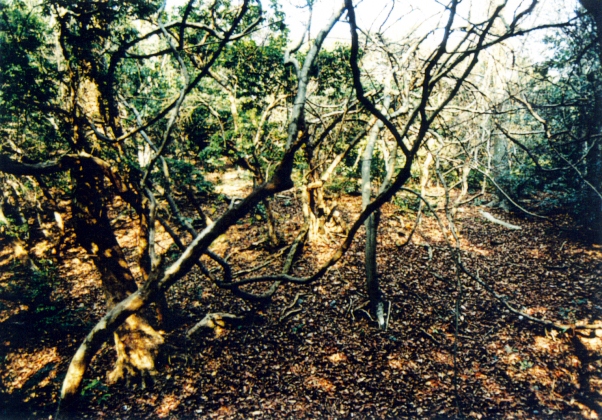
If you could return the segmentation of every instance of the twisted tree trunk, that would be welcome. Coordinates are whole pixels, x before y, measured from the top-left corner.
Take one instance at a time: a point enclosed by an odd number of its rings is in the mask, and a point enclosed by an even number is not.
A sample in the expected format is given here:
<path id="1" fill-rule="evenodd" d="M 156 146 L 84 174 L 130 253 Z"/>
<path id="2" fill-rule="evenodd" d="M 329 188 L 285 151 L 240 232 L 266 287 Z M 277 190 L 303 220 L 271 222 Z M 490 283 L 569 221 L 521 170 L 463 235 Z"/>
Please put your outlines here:
<path id="1" fill-rule="evenodd" d="M 95 264 L 100 273 L 108 309 L 110 309 L 136 291 L 138 287 L 126 261 L 124 254 L 113 233 L 107 213 L 107 205 L 103 198 L 107 196 L 104 186 L 104 174 L 95 164 L 83 164 L 78 168 L 72 169 L 72 176 L 75 185 L 72 209 L 76 236 L 79 243 L 93 258 Z M 124 324 L 114 334 L 117 359 L 115 367 L 108 375 L 109 382 L 115 382 L 122 379 L 140 374 L 144 377 L 155 373 L 155 360 L 160 346 L 163 342 L 163 337 L 153 329 L 142 315 L 136 314 L 129 317 Z"/>

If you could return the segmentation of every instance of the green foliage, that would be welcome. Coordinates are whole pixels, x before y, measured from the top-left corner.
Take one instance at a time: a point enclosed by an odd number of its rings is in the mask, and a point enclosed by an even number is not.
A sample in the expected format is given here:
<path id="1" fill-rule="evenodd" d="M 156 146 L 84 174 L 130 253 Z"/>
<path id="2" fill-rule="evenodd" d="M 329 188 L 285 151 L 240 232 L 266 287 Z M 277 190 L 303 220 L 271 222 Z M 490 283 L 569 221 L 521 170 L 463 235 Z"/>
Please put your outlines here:
<path id="1" fill-rule="evenodd" d="M 165 105 L 163 101 L 169 100 L 176 92 L 179 87 L 177 84 L 178 77 L 166 77 L 166 71 L 175 72 L 173 68 L 173 63 L 155 58 L 143 61 L 122 60 L 116 71 L 115 78 L 121 81 L 119 88 L 122 94 L 129 99 L 130 104 L 134 106 L 142 115 L 151 115 L 159 110 Z M 135 116 L 132 112 L 128 117 L 128 121 L 134 125 L 137 124 Z M 143 54 L 145 49 L 138 47 L 133 51 Z"/>
<path id="2" fill-rule="evenodd" d="M 204 170 L 209 171 L 221 170 L 225 167 L 226 163 L 223 157 L 225 156 L 223 143 L 219 137 L 216 135 L 210 139 L 210 143 L 199 152 L 198 156 L 200 164 Z"/>
<path id="3" fill-rule="evenodd" d="M 337 43 L 333 49 L 321 51 L 312 69 L 311 75 L 317 79 L 318 87 L 316 94 L 330 99 L 341 98 L 348 96 L 350 89 L 352 77 L 351 67 L 349 63 L 350 57 L 350 46 Z"/>
<path id="4" fill-rule="evenodd" d="M 83 397 L 89 397 L 99 391 L 105 392 L 105 394 L 101 397 L 101 401 L 103 401 L 110 397 L 110 394 L 106 394 L 106 391 L 108 391 L 108 387 L 100 379 L 96 378 L 97 379 L 84 379 L 84 384 L 79 394 Z"/>
<path id="5" fill-rule="evenodd" d="M 53 6 L 64 7 L 67 11 L 61 21 L 64 40 L 64 50 L 71 65 L 84 73 L 88 73 L 98 82 L 102 83 L 108 81 L 102 80 L 109 70 L 109 66 L 99 68 L 98 64 L 104 62 L 96 56 L 103 53 L 104 48 L 109 47 L 109 42 L 115 45 L 133 40 L 137 33 L 133 26 L 129 24 L 132 20 L 148 18 L 152 14 L 156 12 L 161 4 L 160 0 L 133 0 L 123 1 L 111 0 L 103 2 L 90 2 L 85 0 L 75 1 L 58 0 L 46 3 L 47 13 L 51 12 Z"/>
<path id="6" fill-rule="evenodd" d="M 471 170 L 469 174 L 467 179 L 469 191 L 475 191 L 480 190 L 484 180 L 484 176 L 481 172 L 473 170 Z"/>
<path id="7" fill-rule="evenodd" d="M 420 204 L 419 200 L 408 200 L 408 198 L 400 195 L 395 195 L 392 200 L 392 202 L 401 212 L 405 212 L 414 213 L 418 210 Z M 425 212 L 429 210 L 425 208 Z"/>
<path id="8" fill-rule="evenodd" d="M 265 203 L 260 203 L 253 209 L 252 214 L 256 220 L 266 220 L 267 218 L 267 210 L 264 204 Z"/>
<path id="9" fill-rule="evenodd" d="M 48 153 L 54 153 L 65 145 L 66 126 L 53 117 L 52 111 L 60 91 L 63 75 L 55 58 L 52 28 L 48 20 L 40 14 L 41 9 L 24 1 L 12 1 L 8 2 L 0 0 L 0 121 L 2 133 L 27 154 L 27 158 L 34 161 L 46 158 Z"/>
<path id="10" fill-rule="evenodd" d="M 602 81 L 595 26 L 590 16 L 584 14 L 572 25 L 565 26 L 545 39 L 552 52 L 552 56 L 534 67 L 531 79 L 522 90 L 528 92 L 525 97 L 533 106 L 540 118 L 547 122 L 545 128 L 552 136 L 542 135 L 544 129 L 540 121 L 525 109 L 524 112 L 505 117 L 509 127 L 521 127 L 515 131 L 541 133 L 519 138 L 531 150 L 531 157 L 520 147 L 510 144 L 508 151 L 509 168 L 498 178 L 501 185 L 510 195 L 518 198 L 536 194 L 541 200 L 539 209 L 547 212 L 566 211 L 575 216 L 582 226 L 602 234 L 602 216 L 600 210 L 602 203 L 587 182 L 602 192 L 602 149 L 594 140 L 602 128 L 596 105 L 602 95 Z M 543 170 L 537 167 L 532 157 L 536 157 Z"/>
<path id="11" fill-rule="evenodd" d="M 198 193 L 206 195 L 213 192 L 213 186 L 210 182 L 206 181 L 202 172 L 194 165 L 186 161 L 182 160 L 168 158 L 166 160 L 169 166 L 171 172 L 170 173 L 172 180 L 176 185 L 184 185 L 194 190 Z"/>
<path id="12" fill-rule="evenodd" d="M 183 125 L 183 130 L 192 149 L 201 151 L 208 147 L 212 147 L 215 151 L 222 152 L 224 140 L 220 134 L 220 126 L 218 122 L 214 120 L 211 113 L 206 107 L 201 105 L 196 107 L 192 112 L 187 120 Z M 207 151 L 209 158 L 213 152 Z"/>
<path id="13" fill-rule="evenodd" d="M 55 96 L 57 88 L 56 79 L 58 73 L 56 63 L 51 60 L 52 52 L 52 46 L 49 41 L 51 34 L 49 26 L 38 13 L 33 13 L 24 1 L 17 0 L 9 2 L 0 2 L 0 87 L 0 114 L 17 112 L 18 108 L 32 103 L 43 104 L 49 101 Z"/>
<path id="14" fill-rule="evenodd" d="M 243 102 L 242 111 L 253 109 L 257 105 L 256 100 L 261 100 L 276 90 L 290 91 L 293 87 L 293 80 L 289 70 L 284 68 L 282 48 L 279 41 L 273 39 L 266 45 L 259 45 L 253 40 L 244 40 L 228 47 L 220 57 L 219 66 L 226 70 L 233 77 L 237 95 Z"/>
<path id="15" fill-rule="evenodd" d="M 327 190 L 334 193 L 341 193 L 348 194 L 352 195 L 359 194 L 359 185 L 357 180 L 351 179 L 344 176 L 338 176 L 326 186 Z"/>
<path id="16" fill-rule="evenodd" d="M 18 296 L 19 301 L 28 306 L 31 306 L 34 313 L 42 316 L 56 312 L 56 302 L 52 302 L 50 298 L 53 288 L 58 280 L 57 273 L 57 269 L 51 260 L 40 260 L 36 262 L 37 270 L 32 270 L 29 264 L 16 260 L 9 266 L 9 271 L 13 274 L 6 287 L 0 289 L 0 296 L 4 295 L 11 296 Z"/>
<path id="17" fill-rule="evenodd" d="M 0 222 L 0 232 L 8 237 L 17 238 L 24 238 L 28 234 L 29 230 L 29 225 L 26 223 L 22 224 L 18 224 L 11 216 L 7 216 L 7 220 L 10 221 L 8 225 L 1 221 Z"/>
<path id="18" fill-rule="evenodd" d="M 361 175 L 358 167 L 350 167 L 342 164 L 337 170 L 336 175 L 327 186 L 327 189 L 335 193 L 356 194 L 360 194 L 360 183 Z"/>
<path id="19" fill-rule="evenodd" d="M 541 185 L 540 180 L 535 177 L 535 168 L 527 163 L 523 165 L 517 164 L 512 170 L 505 172 L 498 176 L 497 181 L 504 191 L 508 192 L 511 196 L 518 197 L 525 197 L 537 191 Z"/>
<path id="20" fill-rule="evenodd" d="M 559 314 L 561 318 L 570 322 L 573 323 L 576 321 L 575 313 L 575 309 L 573 308 L 560 308 L 559 310 Z"/>

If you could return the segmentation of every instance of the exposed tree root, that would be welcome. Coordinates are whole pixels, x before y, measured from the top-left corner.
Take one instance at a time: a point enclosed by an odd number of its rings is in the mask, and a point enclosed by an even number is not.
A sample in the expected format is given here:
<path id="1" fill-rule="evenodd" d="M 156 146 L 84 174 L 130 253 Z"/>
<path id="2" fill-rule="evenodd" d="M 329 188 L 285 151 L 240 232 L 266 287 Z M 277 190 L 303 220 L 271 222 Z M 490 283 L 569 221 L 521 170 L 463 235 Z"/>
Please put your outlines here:
<path id="1" fill-rule="evenodd" d="M 305 296 L 307 294 L 303 293 L 299 292 L 300 293 L 297 293 L 291 304 L 287 305 L 281 312 L 279 319 L 279 322 L 281 322 L 285 319 L 293 315 L 302 311 L 302 308 L 294 308 L 298 301 L 301 296 Z"/>
<path id="2" fill-rule="evenodd" d="M 116 383 L 123 380 L 129 383 L 131 377 L 141 376 L 142 386 L 145 387 L 147 378 L 152 378 L 156 373 L 155 362 L 160 347 L 164 342 L 163 336 L 152 328 L 144 319 L 137 315 L 132 315 L 126 321 L 114 334 L 117 359 L 114 369 L 106 375 L 109 383 Z"/>
<path id="3" fill-rule="evenodd" d="M 227 313 L 209 313 L 200 321 L 187 332 L 186 336 L 189 338 L 194 334 L 201 328 L 210 328 L 212 329 L 224 327 L 226 319 L 235 320 L 239 320 L 243 317 Z"/>

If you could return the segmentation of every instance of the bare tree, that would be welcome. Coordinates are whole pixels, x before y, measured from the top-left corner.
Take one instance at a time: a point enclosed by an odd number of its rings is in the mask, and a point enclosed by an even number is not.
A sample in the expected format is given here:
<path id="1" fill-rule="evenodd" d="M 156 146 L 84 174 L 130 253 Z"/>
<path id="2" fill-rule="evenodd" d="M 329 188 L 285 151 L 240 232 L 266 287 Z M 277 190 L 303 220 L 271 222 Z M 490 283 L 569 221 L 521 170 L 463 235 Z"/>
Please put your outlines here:
<path id="1" fill-rule="evenodd" d="M 235 134 L 242 136 L 235 87 L 212 70 L 227 44 L 246 36 L 258 27 L 264 15 L 260 2 L 245 0 L 232 3 L 215 2 L 198 11 L 191 0 L 185 4 L 178 19 L 168 22 L 163 8 L 140 12 L 141 32 L 121 39 L 113 9 L 83 1 L 69 8 L 61 2 L 49 6 L 57 20 L 59 43 L 66 69 L 61 85 L 65 93 L 52 107 L 52 117 L 60 118 L 69 146 L 67 153 L 57 153 L 43 163 L 31 163 L 16 151 L 0 154 L 0 171 L 17 176 L 40 176 L 68 171 L 74 184 L 73 214 L 78 241 L 96 260 L 107 298 L 107 311 L 82 342 L 72 360 L 60 394 L 63 408 L 74 401 L 88 366 L 101 345 L 115 333 L 118 365 L 112 376 L 115 380 L 127 373 L 154 373 L 154 358 L 163 339 L 151 326 L 143 311 L 196 266 L 219 286 L 247 299 L 269 299 L 284 283 L 307 284 L 316 280 L 345 255 L 361 225 L 367 228 L 366 264 L 369 294 L 381 328 L 385 325 L 376 264 L 378 209 L 400 191 L 412 176 L 412 167 L 427 140 L 438 140 L 433 128 L 441 115 L 462 90 L 484 50 L 533 29 L 519 28 L 538 3 L 534 0 L 516 10 L 508 23 L 503 17 L 507 2 L 497 5 L 484 20 L 467 25 L 458 12 L 459 0 L 441 6 L 442 29 L 395 43 L 379 33 L 363 35 L 366 39 L 378 39 L 378 48 L 387 63 L 392 85 L 381 95 L 379 85 L 366 90 L 371 74 L 360 57 L 360 33 L 352 0 L 345 0 L 311 42 L 304 54 L 299 54 L 302 42 L 287 49 L 284 62 L 292 67 L 297 86 L 279 156 L 264 172 L 258 155 L 245 163 L 256 177 L 255 189 L 211 222 L 199 212 L 206 223 L 200 232 L 185 219 L 172 192 L 174 186 L 167 157 L 177 141 L 178 121 L 193 90 L 203 88 L 203 81 L 212 76 L 228 93 Z M 312 167 L 305 181 L 306 215 L 332 216 L 334 206 L 325 206 L 320 189 L 343 158 L 368 134 L 364 152 L 362 209 L 332 256 L 310 276 L 301 278 L 289 275 L 291 257 L 280 274 L 238 278 L 225 260 L 207 249 L 215 240 L 260 203 L 281 192 L 294 187 L 292 176 L 297 153 L 305 145 L 306 158 Z M 346 11 L 351 35 L 350 57 L 351 79 L 347 99 L 332 112 L 307 112 L 312 69 L 328 33 Z M 119 86 L 123 62 L 160 59 L 177 79 L 172 99 L 159 101 L 160 106 L 143 108 Z M 113 194 L 119 195 L 136 211 L 140 231 L 139 264 L 145 277 L 137 285 L 107 217 Z M 158 225 L 163 225 L 181 251 L 174 262 L 167 263 L 155 248 Z M 386 166 L 377 195 L 372 196 L 371 160 L 375 157 L 380 136 Z M 355 136 L 343 144 L 342 126 L 349 123 L 348 116 L 361 112 L 370 116 L 355 126 Z M 222 268 L 219 277 L 205 268 L 199 260 L 205 254 Z M 160 214 L 168 208 L 185 234 L 180 235 Z M 244 285 L 269 284 L 263 293 L 250 293 Z M 264 109 L 260 121 L 266 121 L 277 103 L 277 98 Z M 305 235 L 303 229 L 291 247 L 289 258 Z M 263 138 L 261 122 L 254 134 L 259 146 Z M 155 49 L 148 51 L 141 44 L 155 38 Z M 141 150 L 138 164 L 131 164 Z M 319 232 L 321 221 L 312 228 Z M 335 153 L 333 143 L 341 146 Z"/>

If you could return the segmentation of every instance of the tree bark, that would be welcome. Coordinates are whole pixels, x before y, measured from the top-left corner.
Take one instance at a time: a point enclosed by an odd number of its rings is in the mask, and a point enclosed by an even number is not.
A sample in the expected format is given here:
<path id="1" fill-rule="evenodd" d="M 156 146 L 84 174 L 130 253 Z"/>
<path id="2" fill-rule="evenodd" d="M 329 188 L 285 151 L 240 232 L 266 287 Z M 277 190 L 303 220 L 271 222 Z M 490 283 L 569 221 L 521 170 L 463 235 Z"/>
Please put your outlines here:
<path id="1" fill-rule="evenodd" d="M 100 274 L 107 303 L 107 309 L 111 309 L 119 302 L 126 298 L 138 288 L 121 248 L 112 230 L 107 212 L 107 204 L 103 198 L 108 196 L 104 186 L 104 173 L 93 163 L 84 163 L 78 168 L 71 169 L 75 186 L 72 210 L 76 237 L 81 246 L 91 255 Z M 123 326 L 116 331 L 114 335 L 117 358 L 115 369 L 108 374 L 109 383 L 126 378 L 126 374 L 134 376 L 138 374 L 152 375 L 156 372 L 154 363 L 159 348 L 163 341 L 163 337 L 151 327 L 141 315 L 136 314 L 129 317 Z"/>
<path id="2" fill-rule="evenodd" d="M 316 178 L 312 173 L 306 183 L 303 187 L 302 198 L 303 211 L 306 222 L 309 225 L 308 238 L 310 242 L 315 242 L 325 235 L 326 231 L 325 230 L 326 218 L 329 214 L 329 210 L 324 199 L 324 195 L 323 186 L 321 182 L 315 180 Z"/>
<path id="3" fill-rule="evenodd" d="M 384 305 L 380 288 L 377 270 L 376 254 L 377 250 L 377 234 L 380 215 L 380 210 L 378 209 L 368 217 L 365 222 L 366 234 L 365 257 L 366 286 L 370 301 L 372 311 L 378 322 L 379 328 L 384 329 L 386 326 L 384 314 Z M 374 151 L 377 138 L 384 125 L 382 121 L 378 121 L 372 128 L 369 134 L 367 143 L 363 155 L 361 172 L 362 174 L 362 209 L 365 209 L 371 201 L 371 168 Z M 385 111 L 389 107 L 390 97 L 386 96 L 384 106 Z"/>
<path id="4" fill-rule="evenodd" d="M 262 202 L 266 211 L 267 234 L 270 244 L 270 246 L 274 247 L 278 247 L 280 243 L 280 238 L 279 238 L 276 226 L 276 220 L 274 216 L 274 213 L 272 209 L 271 200 L 267 199 Z"/>
<path id="5" fill-rule="evenodd" d="M 586 180 L 599 191 L 602 187 L 602 143 L 599 138 L 596 145 L 594 145 L 587 160 L 587 171 Z M 588 218 L 591 219 L 591 227 L 593 231 L 593 239 L 597 242 L 602 243 L 602 201 L 595 191 L 588 189 L 588 201 L 590 204 L 590 213 Z M 596 25 L 598 46 L 597 51 L 599 61 L 602 62 L 602 0 L 580 0 L 581 4 L 593 18 Z M 595 91 L 594 126 L 594 134 L 599 135 L 602 133 L 602 101 L 602 86 Z"/>
<path id="6" fill-rule="evenodd" d="M 306 99 L 306 87 L 309 76 L 309 71 L 319 51 L 324 40 L 345 9 L 343 4 L 338 11 L 333 14 L 324 29 L 318 33 L 310 50 L 306 57 L 303 69 L 300 73 L 294 109 L 289 122 L 287 144 L 284 154 L 270 179 L 255 189 L 238 205 L 231 208 L 196 236 L 176 261 L 164 269 L 160 266 L 152 270 L 146 282 L 134 292 L 111 308 L 90 332 L 79 347 L 70 364 L 61 389 L 61 405 L 68 405 L 74 401 L 84 376 L 86 370 L 94 355 L 108 336 L 128 319 L 154 300 L 159 292 L 165 291 L 181 278 L 186 275 L 213 241 L 227 230 L 261 201 L 277 193 L 295 187 L 291 177 L 295 155 L 302 143 L 298 137 L 301 131 L 302 113 Z M 407 179 L 409 172 L 402 174 Z"/>

